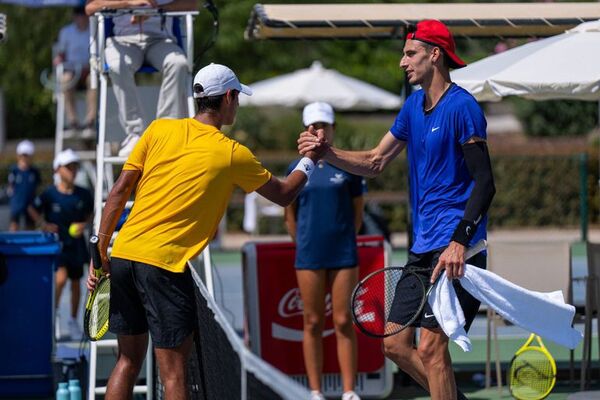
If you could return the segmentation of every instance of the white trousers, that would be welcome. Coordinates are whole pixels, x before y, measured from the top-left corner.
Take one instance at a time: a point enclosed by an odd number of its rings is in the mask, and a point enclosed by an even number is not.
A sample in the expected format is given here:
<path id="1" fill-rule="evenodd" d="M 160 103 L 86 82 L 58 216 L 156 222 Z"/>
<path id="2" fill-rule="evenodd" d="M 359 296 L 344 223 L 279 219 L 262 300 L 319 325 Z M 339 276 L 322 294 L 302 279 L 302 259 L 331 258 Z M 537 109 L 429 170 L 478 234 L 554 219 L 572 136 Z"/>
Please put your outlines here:
<path id="1" fill-rule="evenodd" d="M 108 37 L 105 53 L 114 92 L 119 108 L 119 119 L 126 134 L 142 134 L 145 128 L 142 117 L 141 104 L 135 82 L 134 74 L 143 64 L 147 64 L 162 72 L 162 79 L 156 113 L 156 118 L 171 118 L 175 119 L 187 117 L 186 93 L 188 92 L 188 73 L 186 56 L 173 39 L 169 37 L 144 34 Z"/>

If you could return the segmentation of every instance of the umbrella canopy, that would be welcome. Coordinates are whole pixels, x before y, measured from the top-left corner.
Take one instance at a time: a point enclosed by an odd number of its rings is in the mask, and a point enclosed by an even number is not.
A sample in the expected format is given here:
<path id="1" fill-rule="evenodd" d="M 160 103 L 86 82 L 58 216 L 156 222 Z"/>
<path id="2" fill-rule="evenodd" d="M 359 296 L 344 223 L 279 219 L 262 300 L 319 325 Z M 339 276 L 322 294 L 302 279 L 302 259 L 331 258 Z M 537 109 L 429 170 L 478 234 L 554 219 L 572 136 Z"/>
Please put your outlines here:
<path id="1" fill-rule="evenodd" d="M 394 94 L 362 81 L 342 74 L 332 69 L 325 69 L 320 62 L 315 61 L 310 68 L 300 70 L 273 78 L 257 82 L 250 85 L 254 95 L 240 97 L 240 104 L 244 106 L 271 106 L 300 107 L 315 101 L 326 101 L 338 110 L 344 110 L 367 111 L 381 109 L 398 109 L 401 104 L 401 98 Z"/>
<path id="2" fill-rule="evenodd" d="M 470 92 L 480 101 L 499 101 L 502 97 L 514 95 L 536 100 L 562 99 L 585 100 L 600 100 L 600 37 L 600 20 L 581 24 L 565 33 L 526 44 L 486 58 L 451 73 L 452 80 Z"/>

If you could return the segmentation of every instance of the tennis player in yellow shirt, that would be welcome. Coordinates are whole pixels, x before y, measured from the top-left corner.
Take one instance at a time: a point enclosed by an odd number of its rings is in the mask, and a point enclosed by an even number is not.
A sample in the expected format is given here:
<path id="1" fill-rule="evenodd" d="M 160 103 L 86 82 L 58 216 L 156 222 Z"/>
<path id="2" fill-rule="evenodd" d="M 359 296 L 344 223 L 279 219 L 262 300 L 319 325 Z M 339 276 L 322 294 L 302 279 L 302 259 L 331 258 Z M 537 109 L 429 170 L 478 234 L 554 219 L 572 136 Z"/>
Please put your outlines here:
<path id="1" fill-rule="evenodd" d="M 119 356 L 108 383 L 106 398 L 131 398 L 134 384 L 144 359 L 150 332 L 167 398 L 186 398 L 185 365 L 191 349 L 193 332 L 197 325 L 193 284 L 186 262 L 200 253 L 214 235 L 235 187 L 240 187 L 246 192 L 254 191 L 282 206 L 288 206 L 304 186 L 318 159 L 317 153 L 308 154 L 285 180 L 279 180 L 263 167 L 247 147 L 225 136 L 219 129 L 224 125 L 231 125 L 235 120 L 240 92 L 251 96 L 251 89 L 240 83 L 232 70 L 223 65 L 211 64 L 201 69 L 194 78 L 193 89 L 198 111 L 194 118 L 155 120 L 146 130 L 130 155 L 106 202 L 97 235 L 104 271 L 110 274 L 111 288 L 109 327 L 118 337 Z M 130 214 L 114 243 L 110 261 L 106 255 L 110 239 L 125 204 L 135 191 L 135 202 Z M 91 291 L 96 283 L 91 264 L 87 286 Z"/>

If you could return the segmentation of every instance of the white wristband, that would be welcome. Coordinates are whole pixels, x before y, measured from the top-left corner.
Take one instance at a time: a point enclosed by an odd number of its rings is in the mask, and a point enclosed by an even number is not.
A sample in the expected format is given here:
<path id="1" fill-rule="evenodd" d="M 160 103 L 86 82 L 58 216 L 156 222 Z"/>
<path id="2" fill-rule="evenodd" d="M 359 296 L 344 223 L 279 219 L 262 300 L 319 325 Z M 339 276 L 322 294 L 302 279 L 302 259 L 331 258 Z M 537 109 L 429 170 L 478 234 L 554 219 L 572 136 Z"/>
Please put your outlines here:
<path id="1" fill-rule="evenodd" d="M 315 166 L 314 162 L 308 157 L 303 157 L 298 163 L 297 165 L 292 172 L 295 171 L 300 171 L 302 172 L 309 178 L 312 173 L 313 173 Z"/>

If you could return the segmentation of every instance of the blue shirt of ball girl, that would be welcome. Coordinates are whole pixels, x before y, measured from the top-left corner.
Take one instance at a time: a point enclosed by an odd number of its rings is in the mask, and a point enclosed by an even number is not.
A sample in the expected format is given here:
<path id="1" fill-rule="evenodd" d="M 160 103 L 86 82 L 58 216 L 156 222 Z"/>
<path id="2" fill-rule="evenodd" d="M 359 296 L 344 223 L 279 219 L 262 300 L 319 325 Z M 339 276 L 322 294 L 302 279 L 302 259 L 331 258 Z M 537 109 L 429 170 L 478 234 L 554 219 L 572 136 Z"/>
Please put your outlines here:
<path id="1" fill-rule="evenodd" d="M 358 261 L 356 243 L 356 233 L 353 202 L 354 198 L 362 196 L 365 191 L 365 185 L 364 178 L 351 174 L 323 161 L 319 161 L 316 168 L 296 200 L 296 268 L 301 269 L 343 268 L 358 266 Z M 300 160 L 296 160 L 290 164 L 287 174 L 291 173 Z"/>

